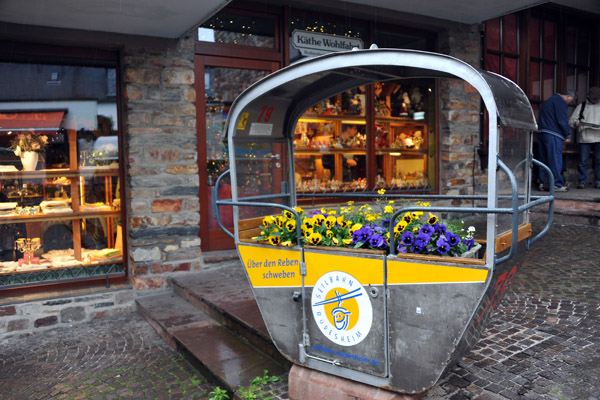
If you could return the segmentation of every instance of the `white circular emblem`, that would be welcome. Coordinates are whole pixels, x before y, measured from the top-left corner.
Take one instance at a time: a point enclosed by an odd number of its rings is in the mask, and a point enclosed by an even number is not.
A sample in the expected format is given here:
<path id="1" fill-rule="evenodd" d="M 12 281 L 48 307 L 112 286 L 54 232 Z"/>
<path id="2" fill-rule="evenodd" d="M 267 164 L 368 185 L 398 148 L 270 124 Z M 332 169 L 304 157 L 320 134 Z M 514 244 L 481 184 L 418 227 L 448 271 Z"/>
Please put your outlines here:
<path id="1" fill-rule="evenodd" d="M 369 332 L 372 324 L 373 311 L 368 294 L 360 282 L 352 276 L 344 272 L 338 271 L 332 271 L 321 276 L 317 281 L 313 289 L 311 300 L 313 316 L 319 328 L 326 338 L 339 345 L 346 346 L 353 346 L 365 339 Z"/>

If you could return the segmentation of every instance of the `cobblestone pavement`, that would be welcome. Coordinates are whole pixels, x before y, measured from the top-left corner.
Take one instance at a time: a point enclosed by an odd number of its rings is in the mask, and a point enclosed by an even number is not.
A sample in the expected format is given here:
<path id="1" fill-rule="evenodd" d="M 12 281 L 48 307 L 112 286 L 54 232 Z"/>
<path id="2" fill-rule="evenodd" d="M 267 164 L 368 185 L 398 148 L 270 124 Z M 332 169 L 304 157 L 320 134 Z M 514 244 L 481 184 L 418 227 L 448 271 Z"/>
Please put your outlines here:
<path id="1" fill-rule="evenodd" d="M 526 262 L 515 277 L 508 292 L 496 311 L 482 340 L 458 365 L 425 396 L 424 400 L 565 399 L 600 400 L 600 263 L 598 255 L 600 248 L 600 228 L 580 225 L 560 225 L 555 223 L 548 234 L 533 246 Z M 146 399 L 193 398 L 208 399 L 213 388 L 190 364 L 175 353 L 139 315 L 135 314 L 100 321 L 67 329 L 58 329 L 20 339 L 12 339 L 0 345 L 0 399 Z M 287 399 L 287 384 L 285 380 L 259 389 L 257 399 Z"/>
<path id="2" fill-rule="evenodd" d="M 578 225 L 562 225 L 554 224 L 548 234 L 533 246 L 525 263 L 517 274 L 480 342 L 454 370 L 428 393 L 425 400 L 444 399 L 458 400 L 467 399 L 565 399 L 600 399 L 600 233 L 600 228 Z"/>
<path id="3" fill-rule="evenodd" d="M 136 312 L 76 326 L 71 329 L 59 328 L 19 339 L 13 337 L 0 345 L 0 398 L 15 400 L 54 399 L 206 399 L 213 388 L 190 364 L 170 348 L 158 334 Z"/>

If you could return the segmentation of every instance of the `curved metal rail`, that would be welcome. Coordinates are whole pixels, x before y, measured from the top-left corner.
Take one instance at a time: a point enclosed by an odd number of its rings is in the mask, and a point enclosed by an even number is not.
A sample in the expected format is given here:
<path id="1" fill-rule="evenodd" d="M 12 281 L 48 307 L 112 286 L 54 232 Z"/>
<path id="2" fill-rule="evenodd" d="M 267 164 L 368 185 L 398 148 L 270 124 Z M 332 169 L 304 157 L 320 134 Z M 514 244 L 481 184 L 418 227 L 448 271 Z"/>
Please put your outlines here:
<path id="1" fill-rule="evenodd" d="M 527 239 L 526 245 L 527 249 L 536 241 L 545 235 L 551 227 L 554 207 L 554 188 L 550 188 L 550 195 L 537 197 L 525 204 L 519 206 L 519 200 L 525 198 L 518 195 L 517 181 L 513 173 L 504 162 L 498 159 L 498 167 L 508 176 L 511 187 L 511 195 L 498 198 L 511 199 L 511 207 L 492 208 L 482 207 L 422 207 L 416 206 L 404 207 L 395 212 L 389 222 L 390 233 L 399 216 L 409 212 L 417 211 L 446 212 L 468 214 L 511 214 L 511 244 L 509 253 L 502 257 L 493 260 L 497 264 L 507 261 L 514 255 L 518 241 L 518 226 L 519 222 L 518 215 L 532 208 L 546 203 L 550 203 L 549 216 L 546 225 L 536 236 Z M 298 213 L 291 207 L 281 204 L 261 201 L 276 199 L 289 200 L 291 197 L 289 193 L 284 193 L 268 195 L 262 195 L 247 197 L 242 200 L 218 199 L 218 188 L 223 178 L 230 173 L 229 169 L 219 176 L 212 190 L 213 215 L 216 219 L 219 226 L 226 234 L 235 239 L 235 234 L 229 231 L 222 223 L 218 206 L 272 207 L 290 211 L 296 218 L 297 226 L 300 226 L 302 222 Z M 448 196 L 444 195 L 410 194 L 406 195 L 400 194 L 396 195 L 389 195 L 390 198 L 416 198 L 438 200 L 460 199 L 465 200 L 485 200 L 488 196 L 478 195 Z M 327 193 L 315 194 L 304 196 L 325 197 L 364 198 L 369 192 L 352 193 Z M 394 235 L 390 235 L 390 255 L 396 255 L 396 240 Z M 553 179 L 551 170 L 538 160 L 532 159 L 533 163 L 545 169 L 551 179 Z M 297 244 L 302 248 L 304 247 L 301 240 L 301 231 L 297 230 Z M 304 255 L 302 250 L 302 262 L 304 262 Z"/>

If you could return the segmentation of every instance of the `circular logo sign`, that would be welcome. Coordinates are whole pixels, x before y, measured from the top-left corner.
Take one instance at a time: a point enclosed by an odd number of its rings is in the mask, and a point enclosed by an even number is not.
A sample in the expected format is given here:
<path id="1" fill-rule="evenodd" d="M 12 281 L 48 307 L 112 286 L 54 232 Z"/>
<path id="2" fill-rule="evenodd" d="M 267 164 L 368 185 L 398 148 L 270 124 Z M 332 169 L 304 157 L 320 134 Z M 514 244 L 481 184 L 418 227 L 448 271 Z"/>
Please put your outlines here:
<path id="1" fill-rule="evenodd" d="M 333 271 L 325 274 L 320 277 L 313 288 L 311 300 L 313 316 L 319 328 L 326 338 L 339 345 L 346 346 L 353 346 L 365 339 L 371 329 L 373 313 L 370 300 L 366 291 L 360 282 L 352 276 L 344 272 L 338 271 Z"/>

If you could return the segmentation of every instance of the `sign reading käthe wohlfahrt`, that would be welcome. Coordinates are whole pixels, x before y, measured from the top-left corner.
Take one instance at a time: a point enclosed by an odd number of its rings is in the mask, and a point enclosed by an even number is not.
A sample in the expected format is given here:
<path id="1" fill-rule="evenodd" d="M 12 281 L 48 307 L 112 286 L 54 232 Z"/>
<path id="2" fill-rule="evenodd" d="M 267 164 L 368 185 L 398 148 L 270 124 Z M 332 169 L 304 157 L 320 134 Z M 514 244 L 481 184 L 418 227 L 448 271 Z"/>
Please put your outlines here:
<path id="1" fill-rule="evenodd" d="M 292 33 L 292 46 L 300 51 L 300 53 L 305 56 L 316 56 L 334 52 L 347 51 L 351 50 L 355 47 L 361 49 L 365 48 L 362 39 L 319 33 L 311 32 L 300 30 L 294 30 Z"/>

